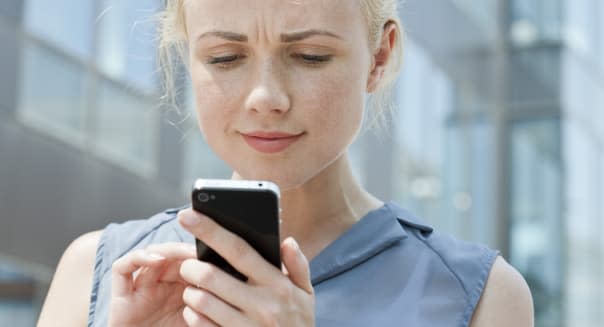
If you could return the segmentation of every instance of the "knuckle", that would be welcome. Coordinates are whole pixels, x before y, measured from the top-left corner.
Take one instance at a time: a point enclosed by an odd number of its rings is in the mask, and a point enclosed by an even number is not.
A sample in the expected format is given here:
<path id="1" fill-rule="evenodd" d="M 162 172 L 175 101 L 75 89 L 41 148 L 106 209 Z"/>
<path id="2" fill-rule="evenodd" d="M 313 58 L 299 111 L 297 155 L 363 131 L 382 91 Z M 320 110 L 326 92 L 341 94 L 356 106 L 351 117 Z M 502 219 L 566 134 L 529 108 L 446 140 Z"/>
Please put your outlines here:
<path id="1" fill-rule="evenodd" d="M 248 258 L 250 254 L 249 251 L 249 247 L 244 242 L 240 240 L 236 240 L 235 242 L 234 240 L 234 245 L 232 248 L 232 254 L 234 259 L 239 261 L 243 261 Z"/>
<path id="2" fill-rule="evenodd" d="M 201 240 L 208 245 L 216 243 L 214 242 L 219 240 L 216 236 L 217 228 L 217 227 L 212 224 L 206 224 L 201 228 L 197 228 L 195 231 L 195 236 L 197 236 L 197 238 Z"/>
<path id="3" fill-rule="evenodd" d="M 278 317 L 280 311 L 280 307 L 281 306 L 276 303 L 272 304 L 274 305 L 270 305 L 264 306 L 264 307 L 259 313 L 259 317 L 262 326 L 272 327 L 276 327 L 279 326 L 279 322 Z"/>
<path id="4" fill-rule="evenodd" d="M 185 215 L 186 214 L 186 210 L 181 210 L 177 212 L 177 220 L 182 220 L 182 219 Z"/>
<path id="5" fill-rule="evenodd" d="M 120 270 L 125 266 L 127 266 L 129 262 L 135 261 L 136 258 L 141 256 L 143 251 L 139 249 L 137 249 L 122 256 L 118 258 L 114 261 L 113 262 L 111 266 L 112 270 Z"/>
<path id="6" fill-rule="evenodd" d="M 198 293 L 195 300 L 195 305 L 198 309 L 203 310 L 208 308 L 211 304 L 211 296 L 206 292 L 200 291 L 196 292 Z"/>
<path id="7" fill-rule="evenodd" d="M 214 285 L 216 278 L 217 268 L 210 266 L 206 266 L 205 269 L 199 269 L 198 282 L 198 286 L 202 286 L 205 288 L 211 288 L 212 285 Z"/>
<path id="8" fill-rule="evenodd" d="M 188 326 L 202 326 L 203 322 L 198 314 L 189 307 L 185 307 L 183 310 L 182 314 L 184 319 L 187 323 Z"/>
<path id="9" fill-rule="evenodd" d="M 187 274 L 187 261 L 183 261 L 185 262 L 182 262 L 179 268 L 179 275 L 186 280 Z"/>
<path id="10" fill-rule="evenodd" d="M 275 292 L 277 297 L 280 301 L 282 303 L 288 303 L 293 299 L 294 295 L 294 289 L 290 283 L 285 282 L 281 281 L 282 282 L 278 282 L 275 288 Z"/>
<path id="11" fill-rule="evenodd" d="M 194 282 L 193 281 L 191 277 L 191 272 L 195 270 L 194 266 L 195 268 L 196 263 L 194 259 L 187 259 L 180 264 L 179 273 L 182 278 L 190 282 Z"/>

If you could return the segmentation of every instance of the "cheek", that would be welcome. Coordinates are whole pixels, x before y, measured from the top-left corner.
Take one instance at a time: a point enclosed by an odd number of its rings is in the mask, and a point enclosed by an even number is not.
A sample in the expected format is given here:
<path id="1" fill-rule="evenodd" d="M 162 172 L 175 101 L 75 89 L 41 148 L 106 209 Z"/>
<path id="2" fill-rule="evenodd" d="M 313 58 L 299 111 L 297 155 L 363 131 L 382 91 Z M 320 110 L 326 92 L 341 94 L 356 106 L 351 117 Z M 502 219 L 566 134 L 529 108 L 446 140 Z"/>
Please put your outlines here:
<path id="1" fill-rule="evenodd" d="M 224 131 L 226 127 L 225 125 L 237 109 L 240 102 L 241 92 L 236 91 L 240 89 L 235 85 L 226 81 L 219 81 L 203 71 L 196 71 L 192 82 L 195 93 L 197 118 L 202 132 L 207 139 L 209 139 L 218 132 Z"/>
<path id="2" fill-rule="evenodd" d="M 301 112 L 301 115 L 313 115 L 306 120 L 312 120 L 313 124 L 320 134 L 337 138 L 341 137 L 348 138 L 356 134 L 362 120 L 364 101 L 364 83 L 359 82 L 362 78 L 358 72 L 350 69 L 339 69 L 326 74 L 321 74 L 321 77 L 316 79 L 310 83 L 308 81 L 297 85 L 306 85 L 305 89 L 301 90 L 299 98 L 302 102 L 300 107 L 306 109 Z"/>

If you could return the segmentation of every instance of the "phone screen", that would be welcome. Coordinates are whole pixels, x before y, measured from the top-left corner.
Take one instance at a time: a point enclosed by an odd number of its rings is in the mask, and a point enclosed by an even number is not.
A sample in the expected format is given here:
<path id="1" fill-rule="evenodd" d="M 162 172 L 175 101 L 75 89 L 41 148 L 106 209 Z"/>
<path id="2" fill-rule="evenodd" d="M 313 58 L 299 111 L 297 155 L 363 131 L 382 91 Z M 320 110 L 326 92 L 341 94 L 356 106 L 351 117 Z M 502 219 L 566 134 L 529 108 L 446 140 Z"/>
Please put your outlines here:
<path id="1" fill-rule="evenodd" d="M 242 188 L 234 186 L 229 186 L 229 181 L 220 186 L 196 186 L 192 193 L 192 201 L 193 209 L 215 220 L 220 225 L 241 237 L 269 262 L 279 269 L 281 268 L 280 253 L 279 224 L 279 195 L 272 190 L 264 188 Z M 229 263 L 201 241 L 196 239 L 198 259 L 212 263 L 242 281 L 248 279 L 229 264 Z M 262 181 L 257 184 L 262 185 Z"/>

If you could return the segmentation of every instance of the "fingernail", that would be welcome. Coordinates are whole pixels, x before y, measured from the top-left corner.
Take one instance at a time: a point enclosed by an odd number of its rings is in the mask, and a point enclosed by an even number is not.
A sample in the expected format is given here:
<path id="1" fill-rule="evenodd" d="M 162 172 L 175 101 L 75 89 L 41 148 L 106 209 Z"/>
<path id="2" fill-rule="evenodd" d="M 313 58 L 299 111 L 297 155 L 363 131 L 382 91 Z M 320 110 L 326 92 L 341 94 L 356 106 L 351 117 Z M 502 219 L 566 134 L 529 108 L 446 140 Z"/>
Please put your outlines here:
<path id="1" fill-rule="evenodd" d="M 185 225 L 189 226 L 193 226 L 197 225 L 200 221 L 196 216 L 187 214 L 184 214 L 182 217 L 181 222 Z"/>
<path id="2" fill-rule="evenodd" d="M 291 241 L 290 241 L 292 245 L 299 255 L 300 254 L 302 253 L 300 248 L 298 244 L 293 237 L 292 239 L 291 237 Z"/>

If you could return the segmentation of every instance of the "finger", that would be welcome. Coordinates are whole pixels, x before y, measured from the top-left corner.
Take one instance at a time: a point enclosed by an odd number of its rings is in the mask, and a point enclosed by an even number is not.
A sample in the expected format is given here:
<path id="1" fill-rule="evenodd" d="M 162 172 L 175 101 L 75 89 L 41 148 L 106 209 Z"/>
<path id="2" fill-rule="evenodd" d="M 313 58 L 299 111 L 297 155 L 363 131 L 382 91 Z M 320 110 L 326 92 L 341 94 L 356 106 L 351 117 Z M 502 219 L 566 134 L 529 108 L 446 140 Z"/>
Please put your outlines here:
<path id="1" fill-rule="evenodd" d="M 152 267 L 142 267 L 137 270 L 134 274 L 133 279 L 133 289 L 135 290 L 139 289 L 143 287 L 149 286 L 158 282 L 158 278 L 161 273 L 163 264 L 159 266 L 151 268 Z"/>
<path id="2" fill-rule="evenodd" d="M 190 284 L 214 294 L 225 302 L 236 308 L 242 309 L 245 304 L 244 300 L 252 297 L 247 284 L 237 279 L 225 272 L 221 269 L 211 264 L 196 260 L 185 260 L 181 266 L 180 272 L 183 279 Z"/>
<path id="3" fill-rule="evenodd" d="M 129 253 L 115 261 L 112 266 L 112 292 L 117 295 L 124 295 L 132 291 L 134 285 L 132 274 L 141 267 L 156 267 L 161 265 L 165 259 L 165 258 L 159 255 L 148 253 L 145 251 L 140 249 Z"/>
<path id="4" fill-rule="evenodd" d="M 313 289 L 311 281 L 309 265 L 308 261 L 300 249 L 297 243 L 293 238 L 289 237 L 283 242 L 281 247 L 282 259 L 284 265 L 290 279 L 294 284 L 309 294 L 313 294 Z"/>
<path id="5" fill-rule="evenodd" d="M 268 262 L 242 238 L 227 230 L 205 215 L 196 212 L 190 209 L 180 211 L 178 215 L 180 223 L 190 232 L 196 237 L 201 240 L 221 256 L 236 269 L 247 277 L 251 282 L 268 283 L 282 276 L 282 272 Z"/>
<path id="6" fill-rule="evenodd" d="M 243 316 L 242 312 L 234 308 L 211 293 L 207 291 L 192 287 L 187 287 L 183 293 L 183 300 L 188 307 L 201 314 L 221 326 L 249 326 L 247 319 Z"/>
<path id="7" fill-rule="evenodd" d="M 183 317 L 188 326 L 193 327 L 220 327 L 218 325 L 207 318 L 188 307 L 183 308 Z"/>
<path id="8" fill-rule="evenodd" d="M 177 260 L 181 259 L 196 258 L 196 252 L 195 245 L 188 243 L 172 242 L 168 242 L 164 243 L 153 244 L 147 247 L 145 250 L 150 253 L 156 253 L 165 257 L 171 260 Z"/>
<path id="9" fill-rule="evenodd" d="M 161 244 L 155 244 L 150 246 L 145 249 L 149 252 L 156 253 L 162 256 L 166 257 L 166 259 L 170 261 L 163 269 L 155 269 L 150 277 L 155 278 L 155 281 L 170 282 L 184 282 L 179 273 L 181 264 L 184 260 L 196 258 L 196 250 L 194 244 L 182 243 L 165 243 Z"/>
<path id="10" fill-rule="evenodd" d="M 196 254 L 194 245 L 185 243 L 162 243 L 149 246 L 144 250 L 148 253 L 152 253 L 164 257 L 164 264 L 156 267 L 145 267 L 137 271 L 136 277 L 134 279 L 134 287 L 135 289 L 143 286 L 153 284 L 160 281 L 165 282 L 184 282 L 178 273 L 180 264 L 184 259 L 195 258 Z"/>

